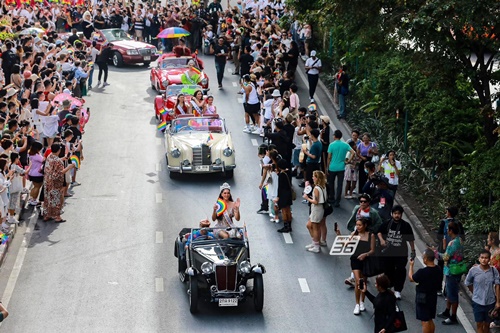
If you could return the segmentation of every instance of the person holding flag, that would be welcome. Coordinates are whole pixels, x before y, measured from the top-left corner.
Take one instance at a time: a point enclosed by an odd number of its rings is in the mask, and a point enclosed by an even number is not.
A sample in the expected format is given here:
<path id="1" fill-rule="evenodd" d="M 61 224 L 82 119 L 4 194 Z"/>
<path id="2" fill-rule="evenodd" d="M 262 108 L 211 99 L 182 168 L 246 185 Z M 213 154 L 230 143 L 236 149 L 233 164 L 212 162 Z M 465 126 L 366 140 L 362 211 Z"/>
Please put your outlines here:
<path id="1" fill-rule="evenodd" d="M 217 220 L 216 227 L 223 228 L 234 227 L 233 218 L 237 221 L 241 220 L 240 219 L 240 199 L 238 198 L 234 202 L 231 193 L 231 186 L 227 183 L 223 183 L 220 187 L 220 193 L 217 201 L 213 208 L 212 216 L 212 220 L 215 221 Z"/>
<path id="2" fill-rule="evenodd" d="M 182 84 L 193 85 L 198 85 L 198 84 L 201 80 L 201 71 L 192 65 L 190 68 L 181 75 L 181 82 Z"/>

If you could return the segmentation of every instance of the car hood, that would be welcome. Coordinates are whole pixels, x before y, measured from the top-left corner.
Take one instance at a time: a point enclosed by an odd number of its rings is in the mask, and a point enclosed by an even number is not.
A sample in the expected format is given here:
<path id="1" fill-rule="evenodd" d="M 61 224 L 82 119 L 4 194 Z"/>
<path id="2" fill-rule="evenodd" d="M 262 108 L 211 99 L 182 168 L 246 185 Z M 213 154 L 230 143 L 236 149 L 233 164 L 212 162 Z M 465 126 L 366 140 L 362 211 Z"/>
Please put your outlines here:
<path id="1" fill-rule="evenodd" d="M 189 68 L 174 68 L 170 69 L 165 69 L 161 70 L 161 76 L 162 80 L 168 79 L 171 85 L 172 84 L 177 84 L 181 83 L 181 75 L 185 73 L 188 69 Z"/>
<path id="2" fill-rule="evenodd" d="M 118 40 L 120 41 L 116 41 L 112 42 L 113 45 L 126 49 L 138 49 L 149 48 L 153 48 L 153 46 L 149 44 L 142 42 L 130 40 Z"/>
<path id="3" fill-rule="evenodd" d="M 206 131 L 202 132 L 183 132 L 172 135 L 172 145 L 182 150 L 190 149 L 201 144 L 206 144 L 212 148 L 210 149 L 220 149 L 222 150 L 231 145 L 230 136 L 224 133 L 212 133 L 212 137 L 209 141 L 210 132 Z"/>

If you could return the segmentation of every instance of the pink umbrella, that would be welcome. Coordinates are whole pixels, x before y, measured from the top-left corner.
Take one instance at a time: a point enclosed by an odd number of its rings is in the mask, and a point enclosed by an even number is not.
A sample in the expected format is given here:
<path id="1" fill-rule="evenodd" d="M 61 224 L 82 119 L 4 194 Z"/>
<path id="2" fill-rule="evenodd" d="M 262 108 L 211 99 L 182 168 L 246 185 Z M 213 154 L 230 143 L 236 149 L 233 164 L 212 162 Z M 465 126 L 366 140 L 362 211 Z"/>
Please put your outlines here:
<path id="1" fill-rule="evenodd" d="M 65 100 L 69 100 L 71 103 L 71 107 L 75 107 L 75 106 L 79 107 L 83 105 L 84 101 L 80 99 L 74 97 L 69 94 L 65 93 L 62 93 L 55 96 L 52 102 L 53 107 L 54 106 L 57 104 L 63 104 L 61 103 Z"/>

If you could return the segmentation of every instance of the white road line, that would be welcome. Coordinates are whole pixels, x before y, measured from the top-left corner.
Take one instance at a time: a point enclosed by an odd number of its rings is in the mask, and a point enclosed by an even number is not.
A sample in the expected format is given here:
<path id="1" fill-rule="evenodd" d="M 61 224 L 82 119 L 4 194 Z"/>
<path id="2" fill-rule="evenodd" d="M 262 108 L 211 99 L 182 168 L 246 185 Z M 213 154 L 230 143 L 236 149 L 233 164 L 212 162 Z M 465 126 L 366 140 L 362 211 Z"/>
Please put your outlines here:
<path id="1" fill-rule="evenodd" d="M 164 290 L 164 279 L 162 278 L 155 278 L 155 286 L 156 292 L 163 292 Z"/>
<path id="2" fill-rule="evenodd" d="M 237 87 L 238 85 L 238 83 L 233 81 L 232 83 L 233 87 Z"/>
<path id="3" fill-rule="evenodd" d="M 162 167 L 161 169 L 161 163 L 157 163 L 156 166 L 156 168 L 155 168 L 157 172 L 161 172 Z"/>
<path id="4" fill-rule="evenodd" d="M 305 293 L 309 293 L 310 291 L 308 284 L 305 278 L 298 278 L 298 281 L 302 292 Z"/>
<path id="5" fill-rule="evenodd" d="M 258 143 L 256 139 L 251 139 L 251 142 L 253 146 L 257 147 L 258 145 Z"/>
<path id="6" fill-rule="evenodd" d="M 238 103 L 243 104 L 243 98 L 237 98 Z"/>
<path id="7" fill-rule="evenodd" d="M 156 231 L 155 242 L 156 243 L 158 244 L 163 243 L 163 232 L 160 231 Z"/>
<path id="8" fill-rule="evenodd" d="M 293 244 L 293 241 L 291 235 L 288 233 L 282 233 L 286 244 Z"/>
<path id="9" fill-rule="evenodd" d="M 12 271 L 10 275 L 4 292 L 1 299 L 4 306 L 8 308 L 9 303 L 22 268 L 28 247 L 33 233 L 32 232 L 31 226 L 35 224 L 39 214 L 35 212 L 32 217 L 28 226 L 26 229 L 24 237 L 19 251 L 13 267 Z M 1 328 L 1 322 L 0 325 Z"/>
<path id="10" fill-rule="evenodd" d="M 162 203 L 162 193 L 156 193 L 155 197 L 156 199 L 156 203 Z"/>

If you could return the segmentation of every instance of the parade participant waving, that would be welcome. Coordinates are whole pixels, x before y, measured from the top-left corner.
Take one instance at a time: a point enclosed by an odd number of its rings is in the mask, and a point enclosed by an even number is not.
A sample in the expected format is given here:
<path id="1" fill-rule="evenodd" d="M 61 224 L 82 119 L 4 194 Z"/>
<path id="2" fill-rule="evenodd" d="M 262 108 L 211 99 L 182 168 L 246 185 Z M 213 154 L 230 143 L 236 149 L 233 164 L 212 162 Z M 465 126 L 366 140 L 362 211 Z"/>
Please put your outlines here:
<path id="1" fill-rule="evenodd" d="M 206 103 L 204 99 L 203 98 L 203 94 L 201 90 L 196 90 L 193 95 L 193 97 L 190 102 L 192 107 L 193 114 L 197 116 L 200 116 L 204 114 L 206 109 Z"/>
<path id="2" fill-rule="evenodd" d="M 177 96 L 177 99 L 174 108 L 176 114 L 179 115 L 192 114 L 192 109 L 190 104 L 185 103 L 185 95 L 181 93 Z"/>
<path id="3" fill-rule="evenodd" d="M 217 220 L 216 227 L 234 227 L 233 218 L 237 221 L 241 220 L 240 219 L 240 199 L 238 198 L 234 202 L 230 190 L 230 186 L 228 183 L 224 183 L 220 188 L 220 193 L 217 201 L 213 208 L 212 216 L 212 220 L 215 221 Z"/>

